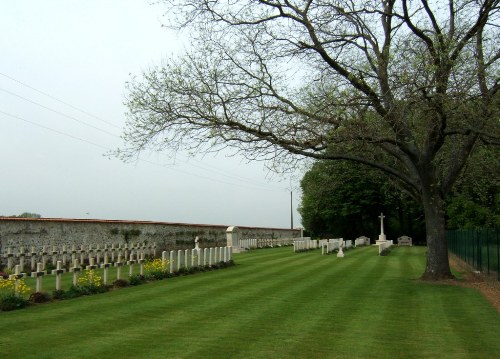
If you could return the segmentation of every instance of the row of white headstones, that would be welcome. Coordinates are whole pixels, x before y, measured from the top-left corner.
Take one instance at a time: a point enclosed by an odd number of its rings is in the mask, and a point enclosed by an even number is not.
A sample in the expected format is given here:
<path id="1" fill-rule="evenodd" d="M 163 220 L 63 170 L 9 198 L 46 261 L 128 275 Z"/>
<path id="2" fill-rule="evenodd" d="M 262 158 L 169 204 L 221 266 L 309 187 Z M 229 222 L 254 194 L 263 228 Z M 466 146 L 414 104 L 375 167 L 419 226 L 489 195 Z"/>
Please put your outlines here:
<path id="1" fill-rule="evenodd" d="M 219 262 L 229 262 L 232 258 L 232 247 L 216 247 L 199 249 L 198 245 L 193 249 L 181 250 L 168 252 L 163 250 L 162 255 L 162 267 L 170 273 L 178 272 L 182 268 L 210 267 Z M 104 286 L 108 284 L 108 271 L 111 266 L 117 267 L 116 278 L 117 280 L 121 279 L 121 266 L 129 265 L 129 277 L 133 275 L 134 264 L 139 264 L 139 274 L 144 276 L 144 269 L 145 257 L 143 252 L 136 261 L 134 253 L 131 253 L 128 261 L 123 261 L 122 255 L 118 255 L 118 260 L 113 263 L 108 262 L 108 257 L 106 252 L 104 255 L 104 263 L 99 265 L 95 263 L 95 258 L 91 257 L 89 263 L 85 268 L 87 270 L 94 270 L 98 268 L 103 268 L 103 274 L 102 278 Z M 36 279 L 36 292 L 42 292 L 42 278 L 49 273 L 43 270 L 43 263 L 37 263 L 37 270 L 30 273 L 31 277 Z M 62 275 L 65 271 L 62 261 L 57 261 L 56 268 L 50 272 L 55 275 L 56 285 L 56 290 L 61 290 L 61 279 Z M 15 280 L 14 290 L 17 294 L 19 286 L 19 280 L 27 276 L 27 274 L 21 272 L 21 266 L 16 264 L 14 274 L 10 275 L 8 279 Z M 73 285 L 77 285 L 80 272 L 84 269 L 80 264 L 79 259 L 74 259 L 73 264 L 69 271 L 73 273 Z"/>
<path id="2" fill-rule="evenodd" d="M 23 246 L 14 250 L 9 246 L 4 256 L 7 260 L 7 267 L 10 271 L 15 265 L 16 260 L 24 272 L 26 264 L 25 261 L 27 257 L 30 257 L 30 268 L 33 272 L 36 268 L 37 259 L 41 260 L 43 270 L 45 270 L 47 262 L 50 258 L 54 267 L 60 259 L 64 267 L 69 259 L 73 264 L 77 258 L 82 264 L 88 258 L 88 264 L 93 257 L 99 266 L 107 253 L 111 258 L 111 262 L 115 262 L 115 258 L 121 255 L 122 257 L 129 258 L 129 254 L 134 254 L 139 258 L 140 256 L 151 257 L 156 257 L 156 242 L 148 245 L 139 243 L 130 245 L 112 244 L 109 247 L 106 243 L 102 249 L 98 244 L 96 247 L 81 245 L 79 250 L 74 246 L 69 250 L 65 244 L 61 247 L 53 246 L 51 251 L 48 250 L 48 246 L 42 246 L 40 252 L 36 248 L 31 246 L 31 252 L 26 252 Z"/>

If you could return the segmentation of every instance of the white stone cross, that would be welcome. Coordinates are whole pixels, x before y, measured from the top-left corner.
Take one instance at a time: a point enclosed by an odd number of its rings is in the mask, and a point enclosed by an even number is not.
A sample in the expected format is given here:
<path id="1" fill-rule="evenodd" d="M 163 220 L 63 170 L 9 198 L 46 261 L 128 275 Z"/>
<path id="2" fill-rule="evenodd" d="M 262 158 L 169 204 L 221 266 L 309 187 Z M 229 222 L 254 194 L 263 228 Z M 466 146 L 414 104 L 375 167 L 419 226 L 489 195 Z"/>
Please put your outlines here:
<path id="1" fill-rule="evenodd" d="M 24 247 L 20 247 L 18 255 L 19 259 L 19 263 L 22 271 L 23 269 L 24 271 L 24 262 L 26 253 L 25 252 Z"/>
<path id="2" fill-rule="evenodd" d="M 64 270 L 62 267 L 62 263 L 61 261 L 57 261 L 57 266 L 55 270 L 52 270 L 52 274 L 55 275 L 56 275 L 56 290 L 60 290 L 61 288 L 61 277 L 64 272 Z"/>
<path id="3" fill-rule="evenodd" d="M 79 261 L 78 259 L 74 259 L 73 263 L 74 263 L 72 268 L 70 269 L 73 274 L 73 284 L 75 287 L 78 283 L 79 271 L 80 273 L 81 268 L 79 265 Z"/>
<path id="4" fill-rule="evenodd" d="M 139 274 L 142 276 L 144 275 L 144 270 L 145 256 L 143 251 L 141 254 L 140 252 L 140 256 L 138 260 L 138 261 L 140 268 Z"/>
<path id="5" fill-rule="evenodd" d="M 385 217 L 382 212 L 381 215 L 377 218 L 380 218 L 381 224 L 381 235 L 380 233 L 378 242 L 385 242 L 386 240 L 386 235 L 384 233 L 384 225 L 383 221 Z"/>
<path id="6" fill-rule="evenodd" d="M 8 253 L 3 256 L 7 258 L 7 267 L 9 270 L 12 269 L 13 262 L 12 264 L 12 262 L 14 254 L 12 252 L 12 248 L 10 247 L 8 247 L 7 252 Z"/>
<path id="7" fill-rule="evenodd" d="M 383 221 L 385 217 L 382 212 L 381 215 L 379 217 L 381 221 L 381 235 L 384 235 L 384 223 Z"/>
<path id="8" fill-rule="evenodd" d="M 129 260 L 127 263 L 129 266 L 129 276 L 132 276 L 133 274 L 133 264 L 136 262 L 134 258 L 134 255 L 131 251 L 130 255 Z"/>
<path id="9" fill-rule="evenodd" d="M 99 266 L 102 268 L 103 268 L 103 284 L 107 286 L 108 270 L 111 265 L 112 264 L 108 262 L 108 256 L 106 251 L 104 254 L 104 263 Z"/>
<path id="10" fill-rule="evenodd" d="M 26 275 L 26 273 L 21 273 L 21 267 L 20 265 L 16 265 L 14 274 L 10 275 L 8 279 L 15 280 L 15 282 L 14 289 L 15 293 L 19 293 L 19 279 L 24 278 Z"/>
<path id="11" fill-rule="evenodd" d="M 37 263 L 37 268 L 36 272 L 31 272 L 31 276 L 32 278 L 36 278 L 36 292 L 41 292 L 42 290 L 42 279 L 45 274 L 44 270 L 43 272 L 44 267 L 44 263 Z"/>
<path id="12" fill-rule="evenodd" d="M 122 258 L 121 254 L 118 254 L 118 258 L 117 262 L 114 263 L 115 267 L 117 267 L 117 272 L 116 277 L 117 275 L 117 280 L 121 279 L 121 266 L 123 266 Z"/>

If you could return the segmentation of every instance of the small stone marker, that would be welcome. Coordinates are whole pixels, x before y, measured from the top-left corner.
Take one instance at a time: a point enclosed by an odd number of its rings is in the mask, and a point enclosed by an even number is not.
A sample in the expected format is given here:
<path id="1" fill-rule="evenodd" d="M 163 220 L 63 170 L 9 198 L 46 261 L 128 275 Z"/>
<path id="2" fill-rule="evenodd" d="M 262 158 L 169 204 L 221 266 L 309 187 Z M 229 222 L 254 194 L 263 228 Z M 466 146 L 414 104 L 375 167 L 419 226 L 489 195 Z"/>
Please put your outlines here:
<path id="1" fill-rule="evenodd" d="M 174 260 L 175 252 L 174 251 L 170 251 L 169 256 L 169 273 L 173 273 L 174 269 L 173 269 L 174 264 Z"/>
<path id="2" fill-rule="evenodd" d="M 189 268 L 189 251 L 187 248 L 184 252 L 184 266 L 186 269 Z"/>
<path id="3" fill-rule="evenodd" d="M 31 276 L 32 278 L 36 278 L 36 292 L 41 292 L 42 290 L 42 279 L 45 274 L 46 273 L 42 270 L 44 269 L 44 264 L 42 263 L 37 263 L 37 269 L 35 272 L 31 272 Z"/>
<path id="4" fill-rule="evenodd" d="M 78 259 L 74 259 L 73 263 L 73 267 L 69 270 L 73 273 L 73 284 L 74 286 L 78 285 L 78 281 L 79 273 L 81 270 L 81 268 L 79 264 L 79 260 Z"/>
<path id="5" fill-rule="evenodd" d="M 177 255 L 177 267 L 176 265 L 177 271 L 179 271 L 182 265 L 182 250 L 178 250 Z"/>
<path id="6" fill-rule="evenodd" d="M 46 267 L 46 265 L 47 257 L 46 257 L 48 253 L 45 244 L 42 248 L 42 252 L 41 252 L 43 268 L 44 270 Z M 38 264 L 37 265 L 38 267 Z"/>
<path id="7" fill-rule="evenodd" d="M 167 251 L 163 251 L 162 254 L 162 268 L 166 268 L 167 266 L 167 257 L 168 253 Z"/>
<path id="8" fill-rule="evenodd" d="M 203 266 L 207 266 L 208 262 L 207 264 L 208 256 L 208 248 L 204 248 L 203 251 Z"/>
<path id="9" fill-rule="evenodd" d="M 55 275 L 56 275 L 56 290 L 60 290 L 61 288 L 61 277 L 65 270 L 62 267 L 62 263 L 61 261 L 57 261 L 57 265 L 55 270 L 52 270 L 52 274 Z"/>

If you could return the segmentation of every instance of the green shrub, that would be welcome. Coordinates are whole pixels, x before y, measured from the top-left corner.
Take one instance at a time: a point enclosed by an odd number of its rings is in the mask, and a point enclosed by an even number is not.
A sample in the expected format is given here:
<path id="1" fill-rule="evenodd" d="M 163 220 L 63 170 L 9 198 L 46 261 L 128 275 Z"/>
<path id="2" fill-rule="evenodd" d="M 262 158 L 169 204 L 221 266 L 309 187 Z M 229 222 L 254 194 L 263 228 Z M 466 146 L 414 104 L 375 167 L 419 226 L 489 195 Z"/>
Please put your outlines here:
<path id="1" fill-rule="evenodd" d="M 53 299 L 57 299 L 62 300 L 60 299 L 65 299 L 66 292 L 63 290 L 54 290 L 52 295 Z"/>
<path id="2" fill-rule="evenodd" d="M 127 280 L 123 279 L 118 279 L 113 282 L 113 287 L 118 288 L 126 287 L 130 284 L 129 283 Z"/>
<path id="3" fill-rule="evenodd" d="M 134 286 L 142 284 L 146 282 L 146 280 L 145 276 L 141 275 L 133 275 L 129 277 L 129 284 L 133 286 Z"/>
<path id="4" fill-rule="evenodd" d="M 4 294 L 0 295 L 0 310 L 3 311 L 9 311 L 23 308 L 29 304 L 29 301 L 22 297 L 18 295 L 13 293 L 8 293 L 10 294 Z"/>
<path id="5" fill-rule="evenodd" d="M 35 292 L 31 294 L 29 298 L 29 301 L 33 303 L 43 303 L 47 302 L 51 300 L 50 296 L 46 293 L 42 292 Z"/>

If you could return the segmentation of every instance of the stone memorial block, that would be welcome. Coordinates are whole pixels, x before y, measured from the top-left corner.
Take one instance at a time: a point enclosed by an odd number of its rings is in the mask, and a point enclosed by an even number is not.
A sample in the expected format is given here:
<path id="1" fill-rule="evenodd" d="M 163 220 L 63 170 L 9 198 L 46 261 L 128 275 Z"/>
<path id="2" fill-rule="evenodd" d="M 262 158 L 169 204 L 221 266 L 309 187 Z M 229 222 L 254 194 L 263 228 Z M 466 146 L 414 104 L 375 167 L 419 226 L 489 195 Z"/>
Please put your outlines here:
<path id="1" fill-rule="evenodd" d="M 398 246 L 412 246 L 412 238 L 404 235 L 405 236 L 402 236 L 398 237 L 397 242 L 398 240 Z"/>
<path id="2" fill-rule="evenodd" d="M 240 231 L 238 227 L 234 226 L 231 226 L 227 228 L 226 233 L 227 242 L 226 244 L 227 246 L 231 246 L 236 253 L 240 252 L 241 248 L 240 243 Z"/>

